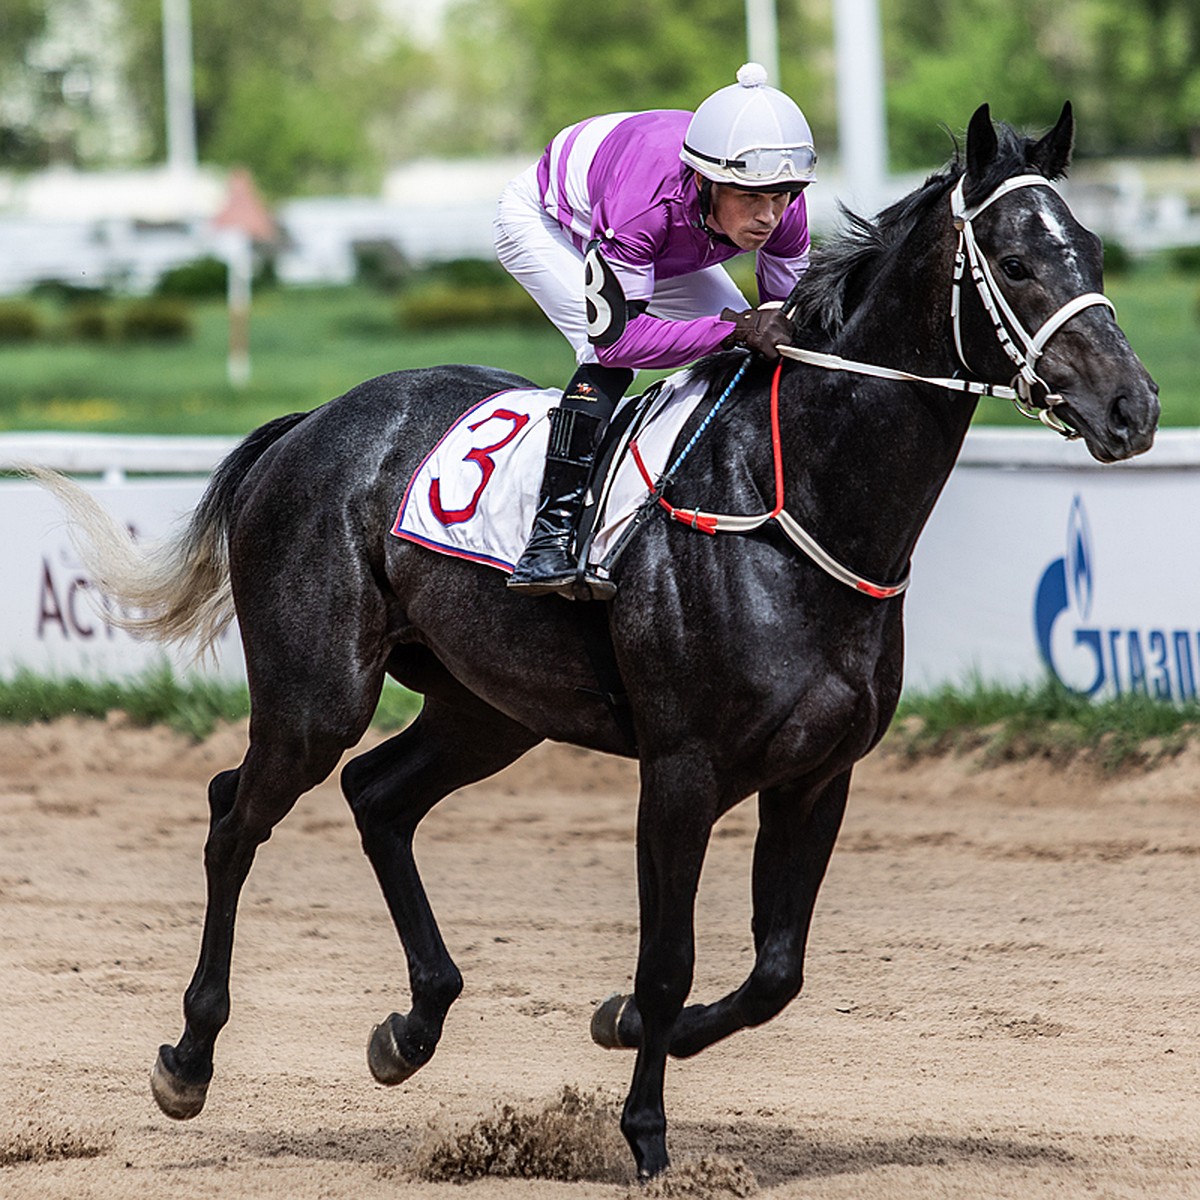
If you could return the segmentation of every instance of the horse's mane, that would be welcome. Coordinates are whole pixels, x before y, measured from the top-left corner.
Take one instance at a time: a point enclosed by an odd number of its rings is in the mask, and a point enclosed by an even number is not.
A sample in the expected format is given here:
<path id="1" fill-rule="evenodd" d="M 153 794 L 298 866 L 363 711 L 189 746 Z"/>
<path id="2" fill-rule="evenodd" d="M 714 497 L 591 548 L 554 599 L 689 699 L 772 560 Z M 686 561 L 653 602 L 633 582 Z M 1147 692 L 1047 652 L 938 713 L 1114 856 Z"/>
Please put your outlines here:
<path id="1" fill-rule="evenodd" d="M 883 263 L 900 248 L 922 218 L 945 197 L 964 172 L 961 148 L 956 144 L 954 158 L 909 195 L 887 207 L 872 220 L 841 207 L 845 227 L 833 241 L 813 250 L 812 263 L 788 298 L 787 305 L 794 308 L 794 318 L 802 342 L 818 344 L 835 336 L 869 292 L 869 283 Z M 983 177 L 969 180 L 964 198 L 969 206 L 990 194 L 1003 180 L 1029 168 L 1029 152 L 1036 142 L 1000 122 L 994 125 L 999 149 Z"/>

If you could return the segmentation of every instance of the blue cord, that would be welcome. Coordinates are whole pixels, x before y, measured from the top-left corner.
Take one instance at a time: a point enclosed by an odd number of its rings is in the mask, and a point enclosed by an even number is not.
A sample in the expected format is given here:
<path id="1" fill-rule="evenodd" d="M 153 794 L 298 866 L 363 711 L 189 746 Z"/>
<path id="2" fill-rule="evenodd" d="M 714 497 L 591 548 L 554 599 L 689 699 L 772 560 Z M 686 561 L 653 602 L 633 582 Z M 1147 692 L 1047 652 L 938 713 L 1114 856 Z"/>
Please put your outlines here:
<path id="1" fill-rule="evenodd" d="M 747 370 L 750 362 L 750 355 L 746 359 L 733 377 L 693 435 L 689 442 L 680 453 L 674 462 L 661 478 L 660 483 L 665 484 L 672 478 L 675 472 L 697 443 L 719 410 L 731 394 Z"/>

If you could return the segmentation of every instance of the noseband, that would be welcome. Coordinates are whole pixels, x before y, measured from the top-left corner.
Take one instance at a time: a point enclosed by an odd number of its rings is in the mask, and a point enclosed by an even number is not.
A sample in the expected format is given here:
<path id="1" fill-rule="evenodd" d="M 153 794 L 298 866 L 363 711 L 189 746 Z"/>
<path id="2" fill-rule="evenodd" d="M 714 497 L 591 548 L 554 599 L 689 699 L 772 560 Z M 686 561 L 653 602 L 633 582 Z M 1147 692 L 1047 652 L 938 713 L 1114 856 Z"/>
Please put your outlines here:
<path id="1" fill-rule="evenodd" d="M 965 359 L 960 322 L 962 281 L 968 261 L 976 291 L 992 322 L 997 339 L 1018 370 L 1010 385 L 990 384 L 968 379 L 929 377 L 790 346 L 778 346 L 781 355 L 814 366 L 882 378 L 930 384 L 948 390 L 1009 400 L 1024 416 L 1040 421 L 1069 439 L 1080 436 L 1052 410 L 1064 400 L 1037 374 L 1036 363 L 1050 339 L 1066 322 L 1085 309 L 1099 304 L 1116 313 L 1112 302 L 1101 293 L 1091 292 L 1074 297 L 1049 317 L 1033 335 L 1029 333 L 1006 300 L 975 237 L 972 221 L 984 210 L 1011 191 L 1028 186 L 1051 186 L 1046 177 L 1027 173 L 1004 181 L 980 203 L 968 209 L 963 196 L 965 176 L 961 177 L 951 193 L 951 212 L 958 234 L 951 294 L 951 316 L 957 357 L 966 371 L 972 370 Z M 1042 389 L 1041 403 L 1035 400 L 1034 387 Z M 1013 342 L 1014 334 L 1024 347 L 1024 352 Z"/>
<path id="2" fill-rule="evenodd" d="M 976 241 L 972 221 L 997 200 L 1018 188 L 1050 185 L 1042 175 L 1026 174 L 1007 179 L 979 204 L 967 208 L 964 197 L 965 176 L 960 178 L 951 195 L 951 207 L 954 224 L 958 231 L 951 299 L 951 312 L 956 352 L 963 367 L 970 371 L 965 355 L 960 326 L 961 287 L 966 264 L 970 263 L 971 277 L 1002 348 L 1019 370 L 1012 383 L 1016 393 L 1012 401 L 1023 415 L 1038 420 L 1066 436 L 1078 436 L 1052 410 L 1064 400 L 1037 374 L 1036 363 L 1048 341 L 1061 326 L 1085 308 L 1102 304 L 1115 314 L 1115 307 L 1102 293 L 1084 293 L 1069 301 L 1048 318 L 1033 335 L 1028 332 L 999 289 L 987 259 Z M 1034 387 L 1042 388 L 1042 404 L 1034 401 Z M 1023 352 L 1014 342 L 1010 329 L 1024 346 Z"/>

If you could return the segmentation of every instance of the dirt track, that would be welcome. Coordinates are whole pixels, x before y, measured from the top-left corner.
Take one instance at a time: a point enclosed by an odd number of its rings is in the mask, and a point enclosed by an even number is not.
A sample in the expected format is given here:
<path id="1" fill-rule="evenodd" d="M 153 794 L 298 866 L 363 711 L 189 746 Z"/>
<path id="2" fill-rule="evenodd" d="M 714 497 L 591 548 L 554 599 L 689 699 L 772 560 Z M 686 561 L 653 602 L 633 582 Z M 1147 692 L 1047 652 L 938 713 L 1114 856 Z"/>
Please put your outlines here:
<path id="1" fill-rule="evenodd" d="M 412 1167 L 438 1140 L 505 1105 L 530 1114 L 569 1085 L 614 1103 L 623 1095 L 632 1059 L 593 1047 L 586 1029 L 594 1003 L 629 983 L 636 943 L 632 834 L 636 777 L 627 764 L 561 748 L 542 748 L 502 776 L 445 802 L 422 827 L 417 849 L 432 901 L 467 983 L 434 1061 L 403 1088 L 383 1089 L 368 1077 L 363 1047 L 372 1024 L 406 1003 L 402 956 L 335 784 L 307 796 L 260 854 L 241 905 L 232 1020 L 218 1046 L 217 1074 L 206 1111 L 187 1125 L 167 1121 L 152 1104 L 146 1081 L 158 1041 L 176 1039 L 200 930 L 206 778 L 239 759 L 245 732 L 232 728 L 196 747 L 163 732 L 64 722 L 0 732 L 0 1189 L 4 1197 L 262 1197 L 621 1200 L 632 1174 L 619 1145 L 614 1168 L 582 1182 L 485 1178 L 468 1186 L 415 1181 Z M 964 759 L 906 765 L 884 752 L 862 765 L 814 924 L 805 994 L 779 1019 L 669 1069 L 671 1151 L 681 1167 L 713 1154 L 754 1174 L 759 1196 L 778 1198 L 1200 1197 L 1200 752 L 1151 773 L 1107 782 L 1081 766 L 1064 772 L 1039 764 L 982 771 Z M 711 998 L 738 983 L 749 967 L 748 867 L 755 813 L 745 804 L 717 828 L 700 896 L 696 996 Z M 685 1194 L 733 1195 L 713 1183 Z"/>

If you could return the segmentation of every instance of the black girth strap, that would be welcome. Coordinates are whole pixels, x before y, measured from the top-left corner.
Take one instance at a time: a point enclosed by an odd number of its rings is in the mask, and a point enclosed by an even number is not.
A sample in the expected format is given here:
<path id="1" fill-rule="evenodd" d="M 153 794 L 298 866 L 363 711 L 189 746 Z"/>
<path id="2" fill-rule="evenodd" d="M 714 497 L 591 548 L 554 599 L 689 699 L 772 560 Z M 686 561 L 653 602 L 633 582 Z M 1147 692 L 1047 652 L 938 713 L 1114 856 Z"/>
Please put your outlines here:
<path id="1" fill-rule="evenodd" d="M 609 604 L 580 604 L 573 606 L 579 615 L 585 650 L 598 685 L 596 689 L 583 687 L 576 689 L 582 693 L 599 697 L 605 704 L 630 751 L 636 753 L 638 746 L 628 698 L 618 666 L 608 621 Z"/>

